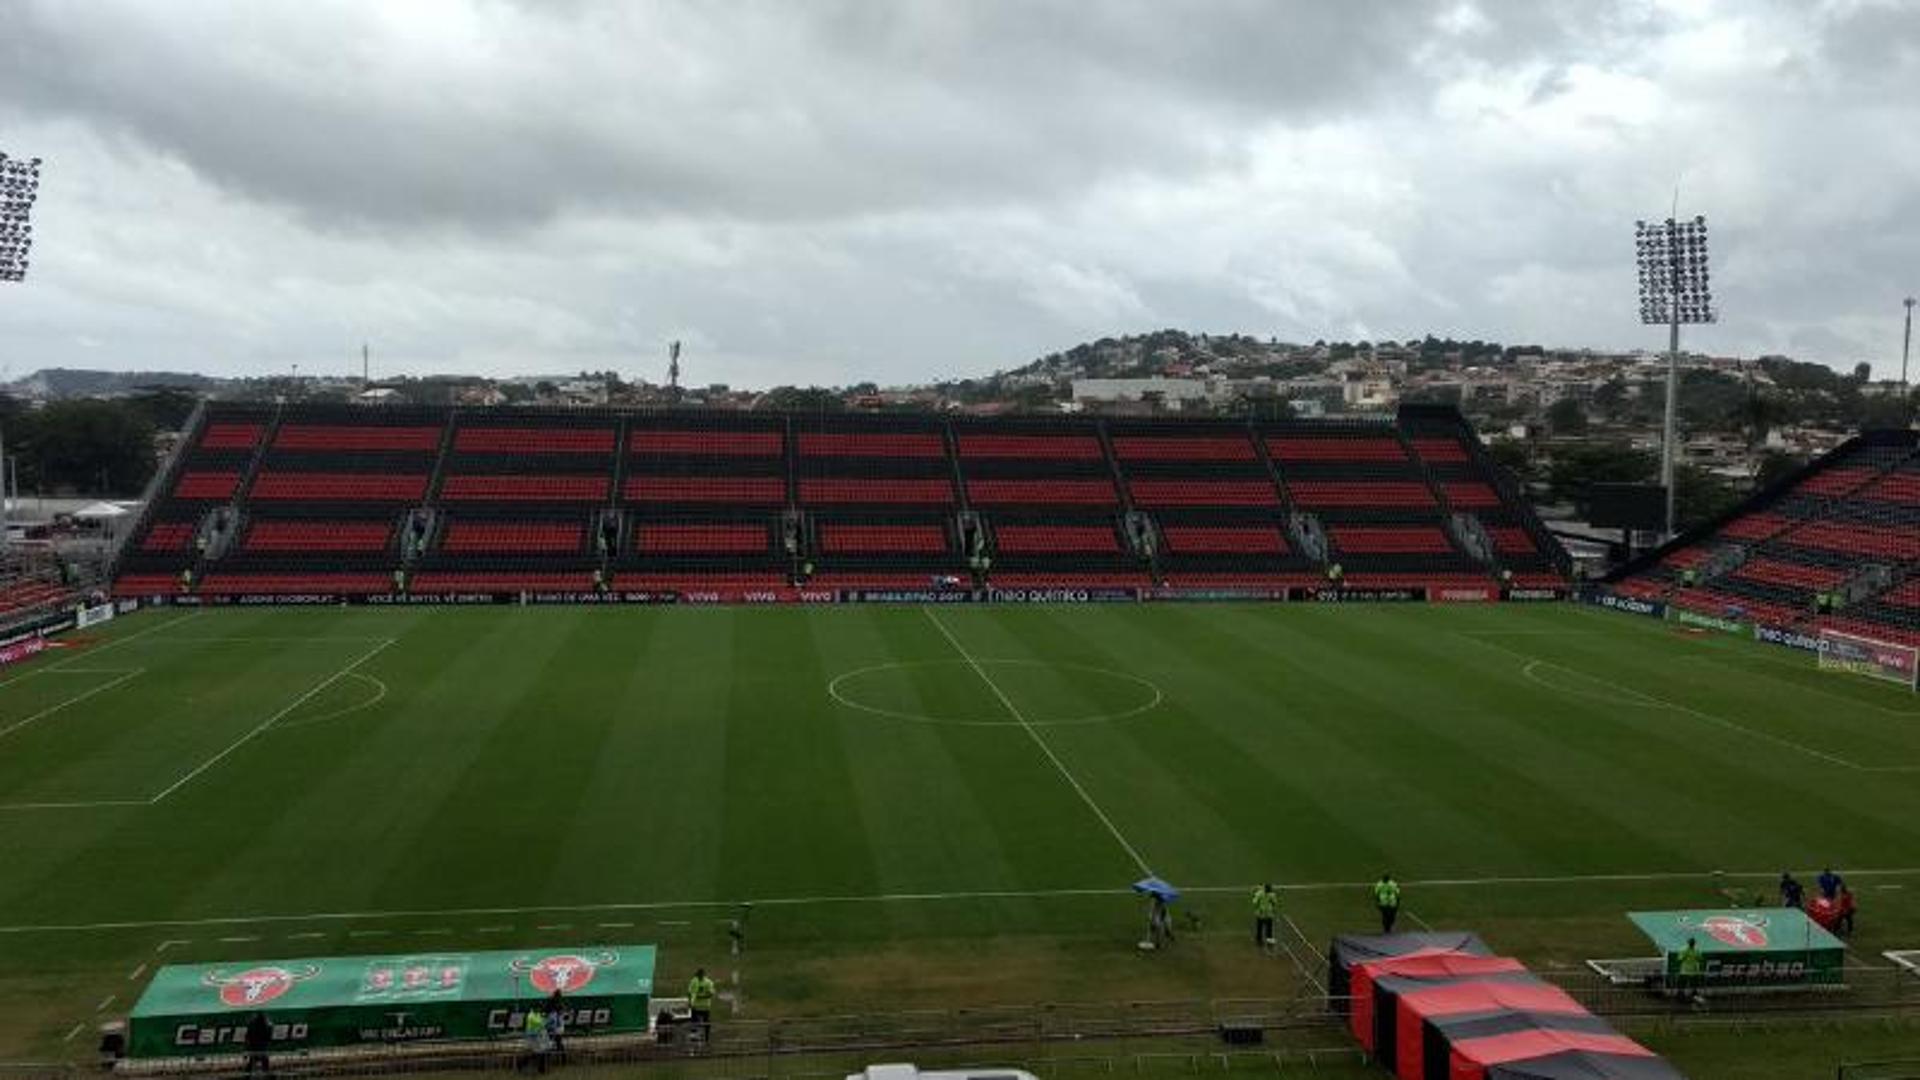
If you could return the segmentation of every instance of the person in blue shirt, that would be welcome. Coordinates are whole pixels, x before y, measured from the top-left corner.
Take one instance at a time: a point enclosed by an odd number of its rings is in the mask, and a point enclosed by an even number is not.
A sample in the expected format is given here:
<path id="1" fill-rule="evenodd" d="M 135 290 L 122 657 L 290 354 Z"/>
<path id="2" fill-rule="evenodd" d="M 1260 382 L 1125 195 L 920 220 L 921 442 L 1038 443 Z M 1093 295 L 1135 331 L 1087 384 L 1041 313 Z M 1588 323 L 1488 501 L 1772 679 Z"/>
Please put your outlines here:
<path id="1" fill-rule="evenodd" d="M 1843 878 L 1829 866 L 1817 877 L 1817 884 L 1823 897 L 1834 901 L 1845 883 Z"/>
<path id="2" fill-rule="evenodd" d="M 1803 907 L 1803 887 L 1793 876 L 1790 872 L 1783 872 L 1780 879 L 1779 888 L 1782 907 L 1798 909 Z"/>

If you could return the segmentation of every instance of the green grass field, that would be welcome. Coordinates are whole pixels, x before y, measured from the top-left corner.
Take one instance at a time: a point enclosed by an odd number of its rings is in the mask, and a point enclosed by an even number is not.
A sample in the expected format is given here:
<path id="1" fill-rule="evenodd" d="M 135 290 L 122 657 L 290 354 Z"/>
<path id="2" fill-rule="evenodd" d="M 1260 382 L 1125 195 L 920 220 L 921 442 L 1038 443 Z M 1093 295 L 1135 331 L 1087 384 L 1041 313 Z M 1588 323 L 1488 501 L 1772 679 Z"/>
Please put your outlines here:
<path id="1" fill-rule="evenodd" d="M 127 1006 L 153 964 L 186 960 L 609 940 L 658 940 L 669 987 L 701 962 L 727 969 L 743 1017 L 1054 1001 L 1306 996 L 1327 937 L 1371 921 L 1363 884 L 1385 868 L 1407 881 L 1407 924 L 1466 927 L 1548 971 L 1646 950 L 1621 915 L 1631 908 L 1720 905 L 1722 887 L 1764 891 L 1781 868 L 1847 870 L 1862 898 L 1859 962 L 1920 942 L 1920 701 L 1904 690 L 1816 671 L 1808 657 L 1628 617 L 1562 606 L 1145 605 L 1058 607 L 232 609 L 141 613 L 0 676 L 0 1061 L 79 1056 L 90 1042 L 75 1029 Z M 1148 869 L 1187 888 L 1201 928 L 1168 954 L 1138 954 L 1141 911 L 1124 887 Z M 1286 886 L 1290 954 L 1264 956 L 1244 941 L 1246 891 L 1263 879 Z M 1771 1075 L 1758 1062 L 1787 1060 L 1756 1035 L 1753 1064 L 1714 1040 L 1675 1034 L 1675 1055 L 1699 1077 Z M 1799 1033 L 1808 1065 L 1848 1058 L 1848 1039 Z M 751 900 L 746 955 L 728 960 L 723 921 Z"/>

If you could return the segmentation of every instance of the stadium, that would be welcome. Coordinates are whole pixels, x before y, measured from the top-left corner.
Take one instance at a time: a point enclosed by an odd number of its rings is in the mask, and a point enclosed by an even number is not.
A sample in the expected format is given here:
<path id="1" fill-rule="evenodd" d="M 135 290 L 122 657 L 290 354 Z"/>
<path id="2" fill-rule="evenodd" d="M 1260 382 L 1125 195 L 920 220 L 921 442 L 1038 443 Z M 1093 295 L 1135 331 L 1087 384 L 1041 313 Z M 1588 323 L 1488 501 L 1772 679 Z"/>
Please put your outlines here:
<path id="1" fill-rule="evenodd" d="M 662 411 L 377 408 L 209 404 L 196 413 L 119 552 L 111 593 L 29 638 L 1 679 L 0 1060 L 84 1062 L 104 1033 L 123 1071 L 237 1071 L 247 1016 L 274 1008 L 276 1069 L 323 1074 L 514 1068 L 533 989 L 579 989 L 569 1068 L 698 1076 L 843 1076 L 877 1060 L 1019 1066 L 1041 1074 L 1256 1072 L 1311 1076 L 1812 1076 L 1912 1057 L 1918 887 L 1915 529 L 1920 453 L 1911 432 L 1868 433 L 1601 581 L 1575 581 L 1566 554 L 1457 411 L 1413 406 L 1384 421 L 979 420 Z M 1819 904 L 1783 908 L 1777 881 L 1842 873 L 1859 920 L 1836 939 Z M 481 985 L 502 964 L 485 1016 L 410 987 L 413 972 Z M 718 983 L 711 1027 L 688 1029 L 675 1003 L 698 967 Z M 1249 894 L 1277 886 L 1275 934 L 1250 937 Z M 1383 936 L 1374 884 L 1389 872 L 1403 889 L 1393 936 Z M 1722 941 L 1700 979 L 1673 966 L 1691 936 Z M 624 978 L 613 957 L 644 966 L 623 1000 L 566 980 Z M 343 965 L 365 980 L 305 1007 Z M 1844 1075 L 1906 1076 L 1896 1063 Z"/>

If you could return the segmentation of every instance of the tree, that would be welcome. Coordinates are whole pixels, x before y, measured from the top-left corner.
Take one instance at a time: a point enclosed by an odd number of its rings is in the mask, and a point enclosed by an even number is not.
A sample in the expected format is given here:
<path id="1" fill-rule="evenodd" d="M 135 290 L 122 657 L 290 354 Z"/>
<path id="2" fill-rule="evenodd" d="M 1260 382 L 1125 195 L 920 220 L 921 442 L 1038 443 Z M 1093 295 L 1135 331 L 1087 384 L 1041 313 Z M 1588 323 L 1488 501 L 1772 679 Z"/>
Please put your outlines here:
<path id="1" fill-rule="evenodd" d="M 1577 400 L 1570 398 L 1562 398 L 1551 405 L 1547 413 L 1547 421 L 1555 436 L 1568 436 L 1584 434 L 1588 428 L 1588 419 L 1584 409 Z"/>
<path id="2" fill-rule="evenodd" d="M 845 410 L 845 403 L 842 397 L 834 390 L 818 387 L 799 388 L 792 386 L 780 386 L 767 391 L 755 404 L 756 409 L 783 411 L 812 412 L 837 412 Z"/>
<path id="3" fill-rule="evenodd" d="M 1675 486 L 1675 506 L 1676 528 L 1683 531 L 1702 525 L 1729 510 L 1746 496 L 1747 492 L 1725 478 L 1696 466 L 1682 465 L 1676 469 Z"/>
<path id="4" fill-rule="evenodd" d="M 1549 495 L 1554 501 L 1572 502 L 1583 516 L 1589 512 L 1591 487 L 1598 483 L 1653 483 L 1658 474 L 1658 458 L 1654 453 L 1634 449 L 1623 444 L 1589 443 L 1555 450 L 1553 459 L 1546 471 Z"/>
<path id="5" fill-rule="evenodd" d="M 1871 363 L 1862 361 L 1856 364 L 1853 370 L 1852 377 L 1855 382 L 1863 384 L 1871 380 Z"/>
<path id="6" fill-rule="evenodd" d="M 1756 470 L 1754 483 L 1756 490 L 1764 489 L 1784 479 L 1804 464 L 1801 460 L 1790 454 L 1779 451 L 1767 451 L 1761 455 Z"/>
<path id="7" fill-rule="evenodd" d="M 124 402 L 83 399 L 53 403 L 40 410 L 18 416 L 9 431 L 9 450 L 17 455 L 20 484 L 23 488 L 48 492 L 69 491 L 92 495 L 138 494 L 156 468 L 153 424 L 138 410 Z"/>
<path id="8" fill-rule="evenodd" d="M 200 401 L 199 395 L 177 387 L 153 386 L 142 388 L 126 400 L 128 405 L 143 415 L 158 430 L 180 432 Z"/>

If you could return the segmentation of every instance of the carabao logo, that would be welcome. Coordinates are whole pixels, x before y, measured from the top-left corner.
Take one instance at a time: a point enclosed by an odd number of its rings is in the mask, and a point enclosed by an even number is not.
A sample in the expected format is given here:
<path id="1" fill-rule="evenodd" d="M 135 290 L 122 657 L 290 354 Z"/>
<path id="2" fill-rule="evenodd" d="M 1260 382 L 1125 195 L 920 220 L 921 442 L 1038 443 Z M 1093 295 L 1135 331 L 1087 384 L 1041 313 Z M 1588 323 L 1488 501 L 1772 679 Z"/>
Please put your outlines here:
<path id="1" fill-rule="evenodd" d="M 277 999 L 293 988 L 295 984 L 318 974 L 318 966 L 309 964 L 292 968 L 277 966 L 260 966 L 229 975 L 224 969 L 211 969 L 203 975 L 202 984 L 218 989 L 218 995 L 223 1005 L 232 1008 L 258 1007 Z"/>
<path id="2" fill-rule="evenodd" d="M 556 992 L 575 993 L 586 987 L 593 979 L 599 968 L 617 963 L 618 955 L 608 949 L 591 955 L 569 954 L 551 954 L 535 959 L 528 957 L 517 958 L 509 965 L 512 971 L 526 975 L 534 988 L 544 994 Z"/>
<path id="3" fill-rule="evenodd" d="M 1702 921 L 1701 928 L 1716 940 L 1724 944 L 1739 948 L 1765 948 L 1770 941 L 1763 922 L 1736 916 L 1712 916 Z"/>

